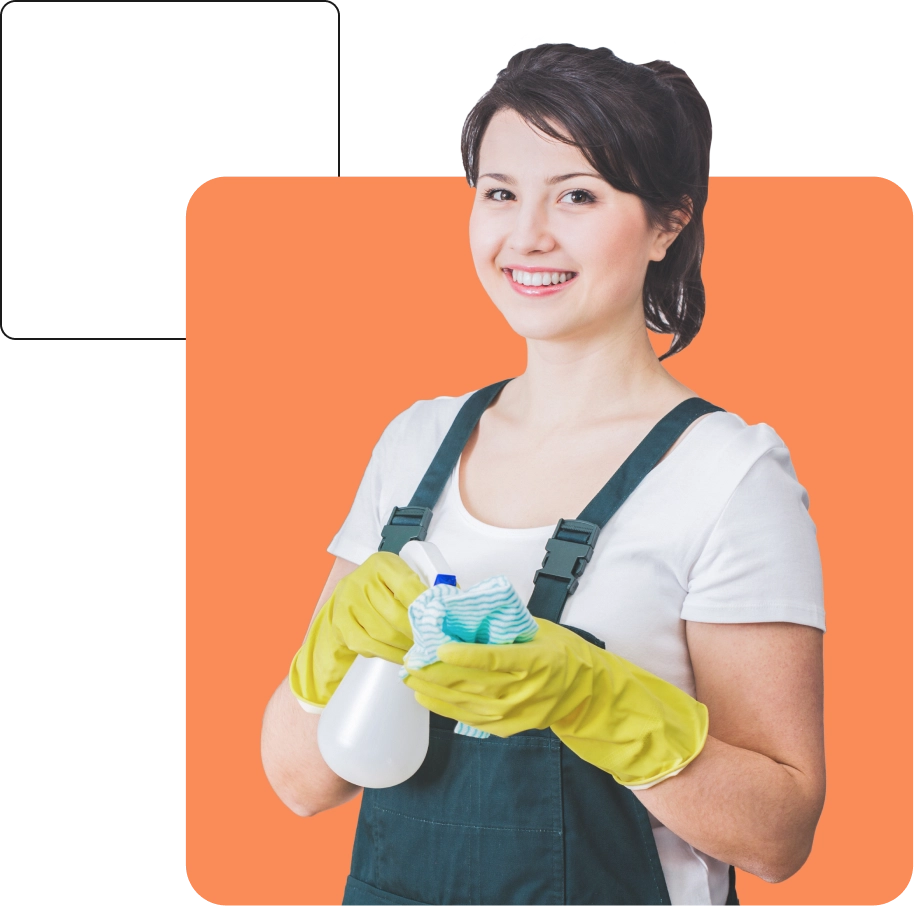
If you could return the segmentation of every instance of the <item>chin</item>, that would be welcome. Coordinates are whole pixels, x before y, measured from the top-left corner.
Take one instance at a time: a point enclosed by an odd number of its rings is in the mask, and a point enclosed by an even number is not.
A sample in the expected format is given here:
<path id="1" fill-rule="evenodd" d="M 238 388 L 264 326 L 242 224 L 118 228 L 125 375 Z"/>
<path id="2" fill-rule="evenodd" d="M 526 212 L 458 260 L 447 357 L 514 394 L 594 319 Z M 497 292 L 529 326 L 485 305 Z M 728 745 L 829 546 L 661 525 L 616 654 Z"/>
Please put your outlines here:
<path id="1" fill-rule="evenodd" d="M 511 329 L 520 336 L 530 340 L 545 340 L 560 339 L 580 330 L 581 325 L 572 323 L 566 318 L 560 317 L 554 313 L 544 316 L 538 315 L 532 311 L 522 312 L 500 308 L 501 312 Z"/>

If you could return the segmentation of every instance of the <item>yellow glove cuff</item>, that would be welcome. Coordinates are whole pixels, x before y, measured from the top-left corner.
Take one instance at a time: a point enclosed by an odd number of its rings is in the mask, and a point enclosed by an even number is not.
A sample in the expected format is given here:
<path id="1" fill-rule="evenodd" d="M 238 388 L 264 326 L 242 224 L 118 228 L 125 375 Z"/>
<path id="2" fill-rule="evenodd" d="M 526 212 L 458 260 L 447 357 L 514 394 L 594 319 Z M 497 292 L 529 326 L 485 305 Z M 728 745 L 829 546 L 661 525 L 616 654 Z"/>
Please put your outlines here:
<path id="1" fill-rule="evenodd" d="M 307 712 L 319 713 L 326 705 L 356 657 L 355 653 L 349 650 L 334 631 L 330 621 L 330 606 L 328 602 L 314 619 L 304 643 L 292 660 L 289 672 L 290 690 Z"/>
<path id="2" fill-rule="evenodd" d="M 320 713 L 327 703 L 319 704 L 309 700 L 304 688 L 316 689 L 307 664 L 307 655 L 304 646 L 296 654 L 292 661 L 289 672 L 289 683 L 291 691 L 305 711 L 312 713 Z M 318 697 L 316 691 L 312 691 L 312 697 Z"/>
<path id="3" fill-rule="evenodd" d="M 624 659 L 582 640 L 589 648 L 592 687 L 590 696 L 576 709 L 551 727 L 561 740 L 580 757 L 610 774 L 621 784 L 632 789 L 645 789 L 677 774 L 699 755 L 707 738 L 709 721 L 707 707 L 673 685 Z"/>

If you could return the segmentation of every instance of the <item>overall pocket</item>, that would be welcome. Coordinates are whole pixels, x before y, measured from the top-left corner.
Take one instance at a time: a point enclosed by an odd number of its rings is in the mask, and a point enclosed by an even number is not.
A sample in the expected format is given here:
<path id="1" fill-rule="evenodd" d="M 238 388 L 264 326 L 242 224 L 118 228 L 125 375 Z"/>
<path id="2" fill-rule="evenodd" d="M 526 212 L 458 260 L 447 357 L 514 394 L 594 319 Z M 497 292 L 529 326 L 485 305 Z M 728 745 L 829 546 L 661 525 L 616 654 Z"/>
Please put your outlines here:
<path id="1" fill-rule="evenodd" d="M 500 903 L 505 904 L 563 903 L 564 899 L 561 744 L 551 731 L 530 731 L 507 738 L 476 739 L 453 734 L 454 722 L 433 714 L 428 756 L 417 774 L 399 786 L 370 792 L 368 823 L 372 831 L 376 877 L 369 880 L 388 894 L 425 903 L 448 904 Z"/>

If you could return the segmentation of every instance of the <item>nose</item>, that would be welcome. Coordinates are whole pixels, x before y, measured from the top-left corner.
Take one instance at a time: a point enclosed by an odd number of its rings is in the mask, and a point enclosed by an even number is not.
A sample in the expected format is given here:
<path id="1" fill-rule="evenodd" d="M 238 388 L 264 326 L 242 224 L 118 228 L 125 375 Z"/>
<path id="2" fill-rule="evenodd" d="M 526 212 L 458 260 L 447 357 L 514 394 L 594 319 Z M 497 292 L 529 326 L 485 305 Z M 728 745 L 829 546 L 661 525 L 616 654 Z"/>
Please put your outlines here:
<path id="1" fill-rule="evenodd" d="M 546 252 L 552 250 L 556 244 L 555 238 L 550 227 L 548 215 L 542 205 L 531 202 L 527 204 L 518 204 L 515 209 L 516 214 L 508 240 L 508 246 L 520 254 L 529 254 L 539 252 Z"/>

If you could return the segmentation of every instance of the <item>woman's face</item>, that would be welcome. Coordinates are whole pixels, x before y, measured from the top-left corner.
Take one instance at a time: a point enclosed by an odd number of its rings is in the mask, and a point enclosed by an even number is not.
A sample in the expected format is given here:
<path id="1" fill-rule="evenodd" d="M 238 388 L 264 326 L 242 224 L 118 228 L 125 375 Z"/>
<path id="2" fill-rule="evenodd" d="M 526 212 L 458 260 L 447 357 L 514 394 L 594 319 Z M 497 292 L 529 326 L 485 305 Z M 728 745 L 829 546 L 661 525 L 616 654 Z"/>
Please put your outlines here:
<path id="1" fill-rule="evenodd" d="M 510 109 L 495 113 L 481 142 L 479 176 L 470 222 L 471 251 L 479 280 L 514 331 L 529 339 L 568 339 L 606 336 L 644 325 L 642 290 L 648 262 L 662 259 L 675 234 L 650 228 L 639 197 L 618 191 L 602 179 L 575 146 L 560 143 L 535 130 Z"/>

